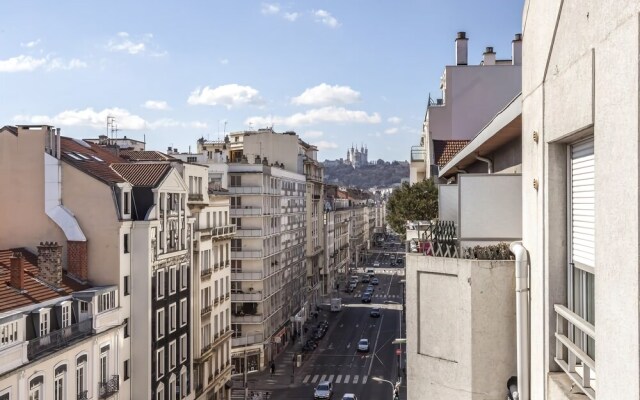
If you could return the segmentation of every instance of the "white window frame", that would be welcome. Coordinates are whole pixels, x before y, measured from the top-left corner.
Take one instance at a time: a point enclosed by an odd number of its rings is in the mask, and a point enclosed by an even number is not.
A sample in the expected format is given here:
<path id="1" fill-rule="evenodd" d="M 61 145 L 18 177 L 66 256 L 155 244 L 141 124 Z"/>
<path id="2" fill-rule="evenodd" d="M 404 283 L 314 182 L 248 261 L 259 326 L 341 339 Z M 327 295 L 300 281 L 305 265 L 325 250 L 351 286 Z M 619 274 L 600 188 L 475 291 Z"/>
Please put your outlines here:
<path id="1" fill-rule="evenodd" d="M 188 307 L 187 300 L 188 299 L 184 298 L 180 300 L 180 327 L 185 327 L 188 323 Z"/>
<path id="2" fill-rule="evenodd" d="M 163 269 L 158 269 L 156 273 L 156 297 L 158 300 L 163 298 L 165 297 L 166 283 L 166 271 Z"/>
<path id="3" fill-rule="evenodd" d="M 109 379 L 109 351 L 108 349 L 100 352 L 99 361 L 99 368 L 100 366 L 99 374 L 99 378 L 101 383 L 106 383 Z"/>
<path id="4" fill-rule="evenodd" d="M 187 394 L 187 373 L 186 368 L 187 367 L 183 366 L 180 372 L 180 392 L 181 398 L 184 398 Z"/>
<path id="5" fill-rule="evenodd" d="M 176 378 L 175 374 L 172 374 L 169 380 L 169 400 L 175 400 L 176 398 L 176 388 L 177 384 L 176 382 Z"/>
<path id="6" fill-rule="evenodd" d="M 168 371 L 171 371 L 175 369 L 177 365 L 177 344 L 175 340 L 174 340 L 169 343 L 169 367 Z"/>
<path id="7" fill-rule="evenodd" d="M 165 329 L 166 323 L 165 325 L 166 317 L 166 312 L 164 308 L 161 308 L 156 310 L 156 339 L 162 339 L 165 335 L 166 334 Z"/>
<path id="8" fill-rule="evenodd" d="M 170 323 L 169 328 L 169 332 L 172 333 L 176 331 L 177 327 L 177 307 L 176 303 L 173 303 L 169 305 L 169 321 Z"/>
<path id="9" fill-rule="evenodd" d="M 11 400 L 11 388 L 6 388 L 8 389 L 0 390 L 0 400 Z"/>
<path id="10" fill-rule="evenodd" d="M 88 391 L 88 363 L 84 361 L 80 363 L 77 362 L 77 356 L 76 359 L 76 395 L 79 395 L 81 392 Z M 78 379 L 79 372 L 83 373 L 82 374 L 82 379 Z"/>
<path id="11" fill-rule="evenodd" d="M 156 351 L 156 379 L 161 379 L 165 374 L 165 364 L 164 366 L 165 360 L 164 356 L 165 354 L 164 347 L 161 348 L 157 350 Z"/>
<path id="12" fill-rule="evenodd" d="M 156 400 L 165 400 L 164 389 L 164 384 L 162 383 L 160 383 L 157 388 L 156 393 Z"/>
<path id="13" fill-rule="evenodd" d="M 62 304 L 61 307 L 61 316 L 62 328 L 65 328 L 71 325 L 71 308 L 70 304 Z"/>
<path id="14" fill-rule="evenodd" d="M 46 308 L 48 309 L 41 309 L 39 312 L 39 337 L 43 337 L 49 334 L 50 330 L 49 315 L 50 317 L 50 309 Z"/>
<path id="15" fill-rule="evenodd" d="M 54 370 L 54 389 L 53 394 L 54 400 L 64 400 L 67 398 L 66 387 L 66 370 L 63 371 L 55 375 L 55 368 Z M 60 396 L 58 396 L 58 389 L 60 389 Z"/>
<path id="16" fill-rule="evenodd" d="M 180 267 L 180 273 L 181 277 L 180 282 L 180 289 L 182 290 L 186 290 L 188 285 L 187 284 L 189 278 L 188 273 L 188 268 L 186 264 L 182 264 Z"/>
<path id="17" fill-rule="evenodd" d="M 180 363 L 182 363 L 187 360 L 188 344 L 187 338 L 187 334 L 184 334 L 179 337 L 180 342 Z"/>
<path id="18" fill-rule="evenodd" d="M 44 398 L 44 385 L 43 383 L 39 383 L 36 385 L 32 387 L 30 382 L 32 381 L 30 379 L 29 384 L 29 400 L 43 400 Z"/>
<path id="19" fill-rule="evenodd" d="M 170 281 L 169 290 L 169 294 L 171 295 L 176 293 L 177 289 L 177 269 L 175 266 L 171 266 L 169 270 L 169 283 Z"/>

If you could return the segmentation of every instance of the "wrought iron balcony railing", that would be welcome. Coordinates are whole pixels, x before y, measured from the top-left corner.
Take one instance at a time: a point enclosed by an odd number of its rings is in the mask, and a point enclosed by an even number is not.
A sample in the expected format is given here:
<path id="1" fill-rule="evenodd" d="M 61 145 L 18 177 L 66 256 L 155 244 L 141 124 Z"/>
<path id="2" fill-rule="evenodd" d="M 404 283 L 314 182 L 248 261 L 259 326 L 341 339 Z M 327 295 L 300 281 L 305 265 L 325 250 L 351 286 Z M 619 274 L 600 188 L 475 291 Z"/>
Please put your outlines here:
<path id="1" fill-rule="evenodd" d="M 105 381 L 99 383 L 99 398 L 107 398 L 118 392 L 119 388 L 119 375 L 113 375 L 109 380 Z"/>

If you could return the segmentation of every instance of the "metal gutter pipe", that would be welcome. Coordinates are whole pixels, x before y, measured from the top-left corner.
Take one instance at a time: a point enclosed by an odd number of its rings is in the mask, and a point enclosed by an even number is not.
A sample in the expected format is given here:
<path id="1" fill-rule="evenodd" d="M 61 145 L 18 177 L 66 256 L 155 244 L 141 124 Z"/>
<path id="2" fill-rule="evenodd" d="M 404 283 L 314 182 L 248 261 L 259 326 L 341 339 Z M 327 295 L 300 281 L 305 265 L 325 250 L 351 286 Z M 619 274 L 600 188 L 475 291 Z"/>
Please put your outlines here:
<path id="1" fill-rule="evenodd" d="M 521 241 L 510 243 L 510 250 L 515 256 L 516 314 L 517 336 L 517 395 L 513 399 L 524 400 L 529 400 L 530 385 L 529 374 L 529 305 L 528 264 L 528 255 Z"/>
<path id="2" fill-rule="evenodd" d="M 489 158 L 483 157 L 482 157 L 478 154 L 476 154 L 475 157 L 478 160 L 487 163 L 488 167 L 488 174 L 492 174 L 493 172 L 493 163 Z"/>

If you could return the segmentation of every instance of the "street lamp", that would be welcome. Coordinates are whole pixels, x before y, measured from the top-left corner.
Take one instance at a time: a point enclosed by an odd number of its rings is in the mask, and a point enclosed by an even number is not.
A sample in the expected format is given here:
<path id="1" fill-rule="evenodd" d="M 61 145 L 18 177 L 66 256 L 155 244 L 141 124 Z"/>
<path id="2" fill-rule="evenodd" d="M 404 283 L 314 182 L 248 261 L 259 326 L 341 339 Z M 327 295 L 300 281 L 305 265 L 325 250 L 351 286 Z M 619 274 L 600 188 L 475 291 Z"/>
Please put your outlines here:
<path id="1" fill-rule="evenodd" d="M 389 384 L 391 386 L 392 390 L 392 395 L 391 399 L 394 400 L 398 398 L 398 394 L 397 390 L 398 390 L 399 383 L 398 381 L 395 385 L 393 382 L 377 377 L 372 377 L 373 380 L 379 382 L 385 382 Z"/>

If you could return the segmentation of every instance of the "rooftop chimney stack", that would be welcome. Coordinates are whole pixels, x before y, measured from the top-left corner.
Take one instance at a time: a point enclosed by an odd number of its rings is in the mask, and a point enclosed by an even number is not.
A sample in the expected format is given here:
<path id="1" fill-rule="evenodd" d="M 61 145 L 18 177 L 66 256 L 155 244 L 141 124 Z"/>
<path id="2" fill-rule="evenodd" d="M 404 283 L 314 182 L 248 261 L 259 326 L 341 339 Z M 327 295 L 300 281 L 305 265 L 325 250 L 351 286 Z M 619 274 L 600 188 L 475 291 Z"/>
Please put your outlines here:
<path id="1" fill-rule="evenodd" d="M 518 33 L 519 34 L 516 34 L 514 39 L 512 42 L 512 65 L 522 65 L 522 34 Z"/>
<path id="2" fill-rule="evenodd" d="M 496 63 L 496 55 L 494 51 L 493 52 L 493 47 L 486 47 L 486 49 L 484 53 L 483 54 L 483 65 L 488 66 L 497 64 Z"/>
<path id="3" fill-rule="evenodd" d="M 88 281 L 88 241 L 67 241 L 67 270 L 68 274 L 80 282 L 85 283 Z"/>
<path id="4" fill-rule="evenodd" d="M 60 287 L 62 280 L 62 247 L 56 242 L 41 242 L 39 246 L 37 246 L 38 250 L 38 266 L 40 271 L 39 278 L 51 285 L 55 287 Z"/>
<path id="5" fill-rule="evenodd" d="M 25 291 L 24 278 L 24 272 L 22 260 L 22 256 L 21 252 L 17 251 L 10 257 L 10 265 L 11 269 L 10 274 L 10 285 L 14 288 L 20 291 Z"/>
<path id="6" fill-rule="evenodd" d="M 458 32 L 455 42 L 456 50 L 456 65 L 468 65 L 468 39 L 465 32 Z"/>

